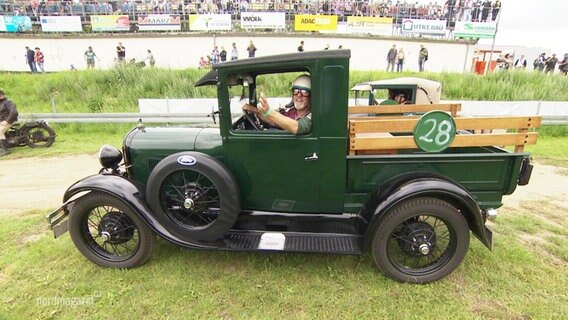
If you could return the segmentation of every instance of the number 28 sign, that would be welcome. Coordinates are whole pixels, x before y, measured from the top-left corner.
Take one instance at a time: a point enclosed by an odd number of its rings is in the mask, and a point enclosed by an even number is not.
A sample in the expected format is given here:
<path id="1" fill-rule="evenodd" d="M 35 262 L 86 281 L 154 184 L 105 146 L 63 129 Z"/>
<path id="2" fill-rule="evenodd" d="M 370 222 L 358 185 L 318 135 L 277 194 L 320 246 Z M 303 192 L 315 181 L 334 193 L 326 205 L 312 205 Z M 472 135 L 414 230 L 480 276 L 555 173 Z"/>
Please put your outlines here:
<path id="1" fill-rule="evenodd" d="M 414 128 L 414 139 L 417 146 L 422 150 L 428 152 L 440 152 L 446 149 L 454 140 L 456 132 L 456 125 L 454 120 L 448 113 L 441 111 L 430 111 L 422 116 Z"/>

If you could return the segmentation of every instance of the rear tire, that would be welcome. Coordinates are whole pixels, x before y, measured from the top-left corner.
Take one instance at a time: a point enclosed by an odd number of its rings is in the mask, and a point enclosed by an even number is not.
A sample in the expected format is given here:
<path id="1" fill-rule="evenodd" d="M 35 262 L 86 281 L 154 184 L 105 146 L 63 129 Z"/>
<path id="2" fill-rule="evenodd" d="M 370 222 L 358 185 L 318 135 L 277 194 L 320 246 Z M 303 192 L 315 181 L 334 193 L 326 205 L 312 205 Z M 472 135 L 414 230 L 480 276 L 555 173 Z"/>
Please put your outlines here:
<path id="1" fill-rule="evenodd" d="M 455 270 L 463 260 L 468 250 L 470 237 L 467 221 L 459 211 L 447 202 L 434 198 L 425 197 L 406 200 L 387 212 L 379 221 L 372 242 L 372 255 L 376 265 L 384 274 L 397 281 L 415 283 L 426 283 L 438 280 L 446 276 Z"/>
<path id="2" fill-rule="evenodd" d="M 102 192 L 92 192 L 76 200 L 69 215 L 69 230 L 72 241 L 80 252 L 88 259 L 99 266 L 113 268 L 130 268 L 142 265 L 151 255 L 155 242 L 155 235 L 135 212 L 118 198 Z"/>

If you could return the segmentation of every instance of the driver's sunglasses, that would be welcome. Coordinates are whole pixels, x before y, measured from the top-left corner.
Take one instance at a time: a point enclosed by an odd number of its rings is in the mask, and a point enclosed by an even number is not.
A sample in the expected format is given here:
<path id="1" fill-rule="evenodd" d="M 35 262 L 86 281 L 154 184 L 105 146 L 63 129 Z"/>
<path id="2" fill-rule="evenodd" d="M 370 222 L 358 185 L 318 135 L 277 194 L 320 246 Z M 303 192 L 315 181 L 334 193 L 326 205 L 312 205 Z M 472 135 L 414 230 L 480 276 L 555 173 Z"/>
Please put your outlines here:
<path id="1" fill-rule="evenodd" d="M 293 95 L 296 95 L 300 94 L 305 97 L 311 96 L 310 95 L 310 91 L 305 89 L 293 89 Z"/>

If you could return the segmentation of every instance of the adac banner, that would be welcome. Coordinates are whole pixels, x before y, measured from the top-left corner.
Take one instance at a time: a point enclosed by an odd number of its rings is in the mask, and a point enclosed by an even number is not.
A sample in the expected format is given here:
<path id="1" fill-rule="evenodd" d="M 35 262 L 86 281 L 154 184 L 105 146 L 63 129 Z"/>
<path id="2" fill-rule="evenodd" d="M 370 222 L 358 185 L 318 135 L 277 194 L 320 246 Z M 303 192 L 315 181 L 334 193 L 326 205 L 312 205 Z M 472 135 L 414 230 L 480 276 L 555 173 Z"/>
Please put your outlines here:
<path id="1" fill-rule="evenodd" d="M 241 12 L 241 28 L 246 29 L 286 29 L 285 18 L 285 13 L 281 12 Z"/>
<path id="2" fill-rule="evenodd" d="M 226 30 L 231 30 L 231 14 L 209 14 L 201 15 L 195 14 L 197 15 L 189 15 L 189 27 L 190 31 L 203 31 Z"/>
<path id="3" fill-rule="evenodd" d="M 403 34 L 416 35 L 428 35 L 445 36 L 446 32 L 446 20 L 436 20 L 414 19 L 404 19 L 402 22 L 401 30 Z"/>
<path id="4" fill-rule="evenodd" d="M 8 32 L 12 33 L 21 32 L 32 31 L 32 25 L 30 17 L 26 16 L 0 16 L 0 32 Z"/>
<path id="5" fill-rule="evenodd" d="M 454 38 L 494 38 L 496 31 L 496 23 L 492 22 L 466 22 L 458 21 L 455 25 L 454 34 Z"/>
<path id="6" fill-rule="evenodd" d="M 139 15 L 137 20 L 138 24 L 138 30 L 143 31 L 181 31 L 181 24 L 179 15 L 169 14 L 150 14 L 146 15 Z"/>
<path id="7" fill-rule="evenodd" d="M 333 15 L 295 15 L 295 31 L 336 31 L 337 27 L 338 17 Z"/>
<path id="8" fill-rule="evenodd" d="M 347 27 L 345 32 L 351 34 L 361 34 L 384 35 L 392 36 L 392 26 L 393 18 L 381 17 L 370 17 L 352 16 L 348 16 L 347 19 Z"/>
<path id="9" fill-rule="evenodd" d="M 91 15 L 91 21 L 92 31 L 130 31 L 130 21 L 128 15 Z"/>
<path id="10" fill-rule="evenodd" d="M 83 32 L 80 16 L 41 16 L 40 19 L 41 24 L 42 32 Z"/>

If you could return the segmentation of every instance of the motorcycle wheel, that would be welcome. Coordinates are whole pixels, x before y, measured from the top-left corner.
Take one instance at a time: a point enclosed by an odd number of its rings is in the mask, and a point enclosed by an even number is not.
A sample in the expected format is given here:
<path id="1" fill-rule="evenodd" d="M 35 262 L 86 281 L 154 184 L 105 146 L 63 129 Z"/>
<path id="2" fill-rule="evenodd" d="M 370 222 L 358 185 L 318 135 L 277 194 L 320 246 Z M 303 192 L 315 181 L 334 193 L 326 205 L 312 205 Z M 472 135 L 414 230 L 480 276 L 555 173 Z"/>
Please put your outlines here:
<path id="1" fill-rule="evenodd" d="M 45 148 L 49 147 L 54 143 L 55 139 L 55 131 L 51 127 L 44 123 L 39 124 L 39 125 L 31 127 L 24 129 L 23 135 L 25 136 L 25 141 L 28 146 L 32 148 Z"/>

